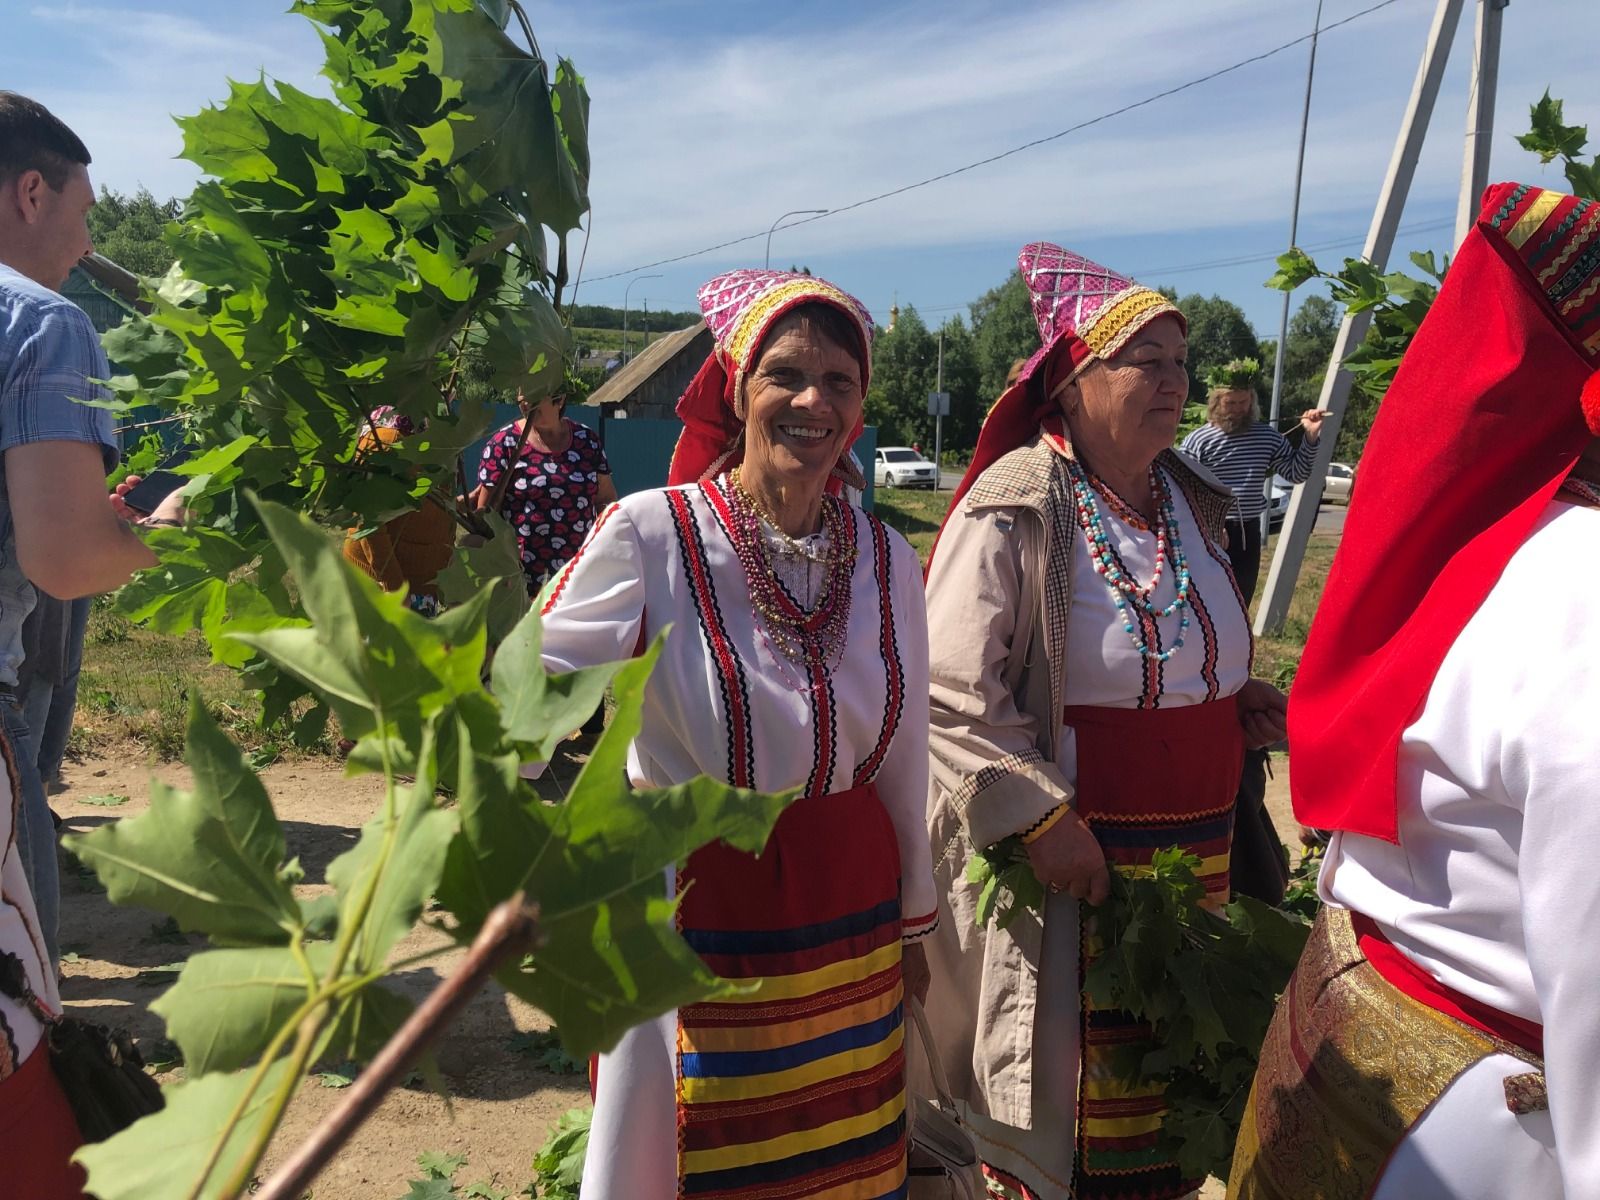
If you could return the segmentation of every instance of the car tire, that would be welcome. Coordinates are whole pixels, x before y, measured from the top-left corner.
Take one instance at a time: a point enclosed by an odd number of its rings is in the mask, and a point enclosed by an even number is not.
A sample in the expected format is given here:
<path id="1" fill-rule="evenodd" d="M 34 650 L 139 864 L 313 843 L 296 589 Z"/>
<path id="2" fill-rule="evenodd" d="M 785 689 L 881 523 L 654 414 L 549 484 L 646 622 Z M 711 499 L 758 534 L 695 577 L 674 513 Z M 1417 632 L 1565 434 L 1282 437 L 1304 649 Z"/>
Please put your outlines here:
<path id="1" fill-rule="evenodd" d="M 889 487 L 893 487 L 897 486 L 897 478 L 891 473 L 885 475 L 885 486 Z"/>

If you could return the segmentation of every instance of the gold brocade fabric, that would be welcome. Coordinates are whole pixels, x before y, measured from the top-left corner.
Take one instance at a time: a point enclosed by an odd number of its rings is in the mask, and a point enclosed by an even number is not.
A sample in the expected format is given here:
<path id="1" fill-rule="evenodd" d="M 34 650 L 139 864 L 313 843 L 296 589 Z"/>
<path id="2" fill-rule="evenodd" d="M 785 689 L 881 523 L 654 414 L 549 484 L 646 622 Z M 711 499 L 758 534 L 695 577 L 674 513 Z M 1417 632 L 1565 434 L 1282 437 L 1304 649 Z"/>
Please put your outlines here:
<path id="1" fill-rule="evenodd" d="M 1465 1069 L 1504 1046 L 1485 1035 L 1405 995 L 1384 980 L 1359 951 L 1348 911 L 1324 906 L 1268 1032 L 1236 1145 L 1227 1200 L 1362 1200 L 1371 1194 L 1396 1145 L 1419 1117 Z"/>

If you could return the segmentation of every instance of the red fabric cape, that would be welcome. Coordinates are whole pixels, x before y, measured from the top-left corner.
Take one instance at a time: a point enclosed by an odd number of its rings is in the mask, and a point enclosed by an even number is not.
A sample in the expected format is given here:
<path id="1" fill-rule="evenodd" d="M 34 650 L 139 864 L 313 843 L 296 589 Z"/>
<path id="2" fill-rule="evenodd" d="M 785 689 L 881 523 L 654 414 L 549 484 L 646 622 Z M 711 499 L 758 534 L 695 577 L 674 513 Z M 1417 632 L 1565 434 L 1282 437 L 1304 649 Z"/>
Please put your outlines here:
<path id="1" fill-rule="evenodd" d="M 1296 816 L 1309 825 L 1397 841 L 1396 780 L 1398 746 L 1404 729 L 1415 720 L 1443 659 L 1594 434 L 1585 422 L 1585 409 L 1600 430 L 1600 385 L 1590 383 L 1595 358 L 1574 333 L 1584 314 L 1556 308 L 1547 294 L 1550 254 L 1560 250 L 1562 212 L 1532 235 L 1511 226 L 1538 190 L 1503 183 L 1488 190 L 1483 218 L 1467 236 L 1382 405 L 1363 454 L 1355 495 L 1292 690 L 1288 719 L 1294 764 L 1291 783 Z"/>

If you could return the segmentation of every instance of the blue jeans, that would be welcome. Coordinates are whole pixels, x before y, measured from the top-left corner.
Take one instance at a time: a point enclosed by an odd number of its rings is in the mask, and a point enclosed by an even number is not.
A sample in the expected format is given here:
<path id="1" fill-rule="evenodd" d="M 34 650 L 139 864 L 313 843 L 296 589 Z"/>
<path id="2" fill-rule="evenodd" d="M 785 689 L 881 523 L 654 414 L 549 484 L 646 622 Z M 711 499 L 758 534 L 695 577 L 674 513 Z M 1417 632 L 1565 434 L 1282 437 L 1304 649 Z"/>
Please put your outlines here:
<path id="1" fill-rule="evenodd" d="M 35 904 L 41 932 L 50 958 L 51 970 L 59 970 L 58 932 L 60 897 L 57 839 L 37 765 L 38 754 L 20 705 L 13 694 L 0 694 L 0 730 L 12 751 L 21 794 L 18 799 L 17 842 L 25 875 Z"/>
<path id="2" fill-rule="evenodd" d="M 22 708 L 28 728 L 34 734 L 37 770 L 46 787 L 58 780 L 74 721 L 79 679 L 81 672 L 87 624 L 93 601 L 91 596 L 69 601 L 68 628 L 60 679 L 52 679 L 42 675 L 31 675 L 23 687 Z"/>

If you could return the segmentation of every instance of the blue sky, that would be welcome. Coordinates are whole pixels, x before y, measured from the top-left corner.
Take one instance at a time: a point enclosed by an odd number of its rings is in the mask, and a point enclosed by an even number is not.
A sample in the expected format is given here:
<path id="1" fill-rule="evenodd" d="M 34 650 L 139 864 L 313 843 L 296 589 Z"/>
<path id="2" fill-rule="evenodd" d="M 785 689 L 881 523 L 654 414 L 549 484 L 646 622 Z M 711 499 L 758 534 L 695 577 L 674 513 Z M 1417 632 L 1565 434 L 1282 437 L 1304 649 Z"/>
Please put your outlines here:
<path id="1" fill-rule="evenodd" d="M 527 6 L 545 52 L 574 58 L 592 93 L 593 225 L 580 301 L 620 304 L 631 268 L 765 229 L 784 210 L 840 207 L 1069 127 L 1310 32 L 1316 0 L 1063 0 L 998 4 L 963 0 L 864 3 L 695 0 L 534 1 Z M 947 181 L 776 234 L 773 264 L 803 263 L 859 295 L 882 321 L 896 297 L 936 323 L 1006 277 L 1023 241 L 1050 238 L 1153 284 L 1221 294 L 1241 304 L 1261 334 L 1276 332 L 1279 298 L 1261 287 L 1271 262 L 1206 267 L 1217 260 L 1278 253 L 1285 241 L 1306 56 L 1304 44 L 1184 93 Z M 197 179 L 172 120 L 224 95 L 227 79 L 265 74 L 316 90 L 322 49 L 309 22 L 284 12 L 284 0 L 0 0 L 0 84 L 38 97 L 77 129 L 92 149 L 96 183 L 184 195 Z M 1434 8 L 1433 0 L 1399 0 L 1323 37 L 1319 50 L 1299 242 L 1349 242 L 1318 255 L 1329 262 L 1360 248 Z M 1561 177 L 1515 145 L 1529 105 L 1547 87 L 1566 100 L 1569 118 L 1600 123 L 1600 80 L 1592 66 L 1600 9 L 1593 0 L 1516 0 L 1506 11 L 1492 176 L 1561 186 Z M 1405 220 L 1401 249 L 1450 250 L 1472 51 L 1469 2 Z M 634 307 L 691 309 L 697 284 L 723 268 L 761 263 L 761 239 L 669 266 L 631 288 Z M 1374 0 L 1325 0 L 1325 24 L 1367 8 Z"/>

